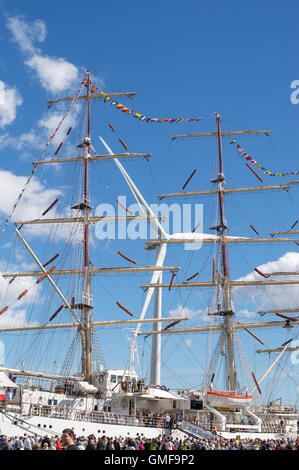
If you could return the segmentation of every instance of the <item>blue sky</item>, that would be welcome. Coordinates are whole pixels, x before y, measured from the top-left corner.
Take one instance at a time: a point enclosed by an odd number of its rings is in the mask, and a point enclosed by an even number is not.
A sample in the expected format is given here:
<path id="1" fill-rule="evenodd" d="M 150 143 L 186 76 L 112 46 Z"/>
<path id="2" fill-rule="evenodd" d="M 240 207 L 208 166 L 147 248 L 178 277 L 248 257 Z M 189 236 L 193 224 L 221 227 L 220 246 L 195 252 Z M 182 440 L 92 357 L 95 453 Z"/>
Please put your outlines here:
<path id="1" fill-rule="evenodd" d="M 45 100 L 54 97 L 68 96 L 78 89 L 86 67 L 91 70 L 96 86 L 103 91 L 137 91 L 133 101 L 119 101 L 138 112 L 153 117 L 202 117 L 202 122 L 180 124 L 160 124 L 140 122 L 121 113 L 102 101 L 92 105 L 92 137 L 95 150 L 100 153 L 105 152 L 97 137 L 101 134 L 116 153 L 123 149 L 108 127 L 111 122 L 131 151 L 152 153 L 152 161 L 123 161 L 124 165 L 149 202 L 158 202 L 156 195 L 179 191 L 195 167 L 198 171 L 188 186 L 189 190 L 213 188 L 209 180 L 215 175 L 216 143 L 209 138 L 170 141 L 169 135 L 215 130 L 214 111 L 221 113 L 223 130 L 260 129 L 271 130 L 271 136 L 244 136 L 238 141 L 255 160 L 274 171 L 298 171 L 298 106 L 291 102 L 291 82 L 299 80 L 297 27 L 298 5 L 294 0 L 284 5 L 268 1 L 244 3 L 233 1 L 208 3 L 200 1 L 177 2 L 104 2 L 90 1 L 87 8 L 79 2 L 55 1 L 48 2 L 1 1 L 0 32 L 0 79 L 6 89 L 7 107 L 0 109 L 1 196 L 0 213 L 2 225 L 32 168 L 31 162 L 38 159 L 65 109 L 57 106 L 48 111 Z M 264 236 L 274 230 L 287 230 L 298 218 L 298 188 L 288 193 L 267 193 L 228 197 L 226 209 L 231 235 L 254 236 L 250 223 Z M 57 215 L 78 195 L 74 181 L 79 174 L 73 165 L 69 173 L 65 165 L 60 169 L 40 169 L 34 177 L 18 214 L 35 219 L 59 195 L 61 199 Z M 298 247 L 294 244 L 267 247 L 258 245 L 230 248 L 231 279 L 252 275 L 253 267 L 262 266 L 278 269 L 298 269 Z M 95 280 L 96 320 L 121 318 L 123 314 L 114 304 L 117 299 L 137 315 L 144 297 L 138 286 L 150 280 L 140 275 L 131 279 L 126 275 L 111 286 L 111 279 Z M 180 372 L 191 386 L 201 383 L 199 362 L 204 365 L 206 350 L 205 340 L 191 335 L 183 356 L 175 357 L 175 351 L 182 340 L 175 337 L 164 339 L 164 362 Z M 242 321 L 257 321 L 256 308 L 279 308 L 280 299 L 292 306 L 298 305 L 298 289 L 240 293 L 234 300 Z M 103 200 L 114 204 L 117 196 L 126 194 L 129 205 L 134 202 L 125 184 L 109 162 L 93 170 L 90 181 L 96 186 L 91 195 L 93 208 Z M 163 315 L 188 309 L 193 318 L 188 324 L 207 324 L 202 314 L 211 302 L 209 291 L 185 291 L 164 293 Z M 146 265 L 154 263 L 154 255 L 143 250 L 143 241 L 100 243 L 92 233 L 93 264 L 122 265 L 115 253 L 119 249 Z M 211 279 L 211 251 L 202 249 L 191 254 L 177 247 L 168 249 L 167 266 L 182 266 L 183 272 L 179 280 L 200 270 L 202 280 Z M 228 187 L 260 185 L 258 181 L 247 169 L 228 139 L 223 140 L 224 167 Z M 125 366 L 128 346 L 121 329 L 99 334 L 107 363 L 111 367 Z M 10 225 L 1 241 L 2 270 L 9 260 L 24 270 L 31 262 L 25 252 L 7 250 L 13 229 Z M 259 376 L 267 366 L 267 359 L 255 354 L 256 344 L 243 332 L 240 337 L 250 355 L 250 363 Z M 213 224 L 217 208 L 214 199 L 171 200 L 180 203 L 204 203 L 204 232 Z M 79 123 L 65 144 L 61 157 L 76 151 L 74 146 L 82 133 L 82 106 L 77 106 L 72 115 Z M 49 257 L 44 232 L 27 232 L 27 236 L 40 256 Z M 37 321 L 29 304 L 10 311 L 9 321 Z M 261 333 L 268 347 L 280 345 L 290 334 L 265 331 Z M 180 387 L 182 382 L 165 368 L 163 380 Z M 285 182 L 294 179 L 263 176 L 264 184 Z M 46 156 L 52 156 L 62 137 L 58 137 Z M 7 350 L 12 351 L 15 343 L 6 336 Z M 294 402 L 297 396 L 294 391 L 287 397 Z M 53 312 L 58 305 L 54 297 L 51 306 Z M 58 346 L 53 344 L 52 361 Z M 149 351 L 148 342 L 140 353 Z M 28 339 L 27 357 L 32 348 Z M 58 245 L 66 240 L 62 233 Z M 190 367 L 184 372 L 186 360 Z M 290 356 L 284 361 L 290 365 Z"/>

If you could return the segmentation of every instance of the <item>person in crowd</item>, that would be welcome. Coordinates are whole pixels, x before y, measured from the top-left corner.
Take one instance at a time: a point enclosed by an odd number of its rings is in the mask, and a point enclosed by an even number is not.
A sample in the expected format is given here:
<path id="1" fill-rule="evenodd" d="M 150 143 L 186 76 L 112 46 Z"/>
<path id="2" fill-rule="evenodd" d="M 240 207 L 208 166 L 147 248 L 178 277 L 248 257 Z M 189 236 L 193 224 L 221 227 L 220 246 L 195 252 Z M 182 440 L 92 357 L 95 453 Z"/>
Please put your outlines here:
<path id="1" fill-rule="evenodd" d="M 66 450 L 79 450 L 76 444 L 75 445 L 76 437 L 72 429 L 64 429 L 62 435 L 62 441 L 63 449 Z"/>
<path id="2" fill-rule="evenodd" d="M 94 439 L 92 438 L 90 438 L 86 447 L 85 446 L 85 450 L 89 451 L 90 450 L 96 450 L 96 444 Z"/>
<path id="3" fill-rule="evenodd" d="M 184 440 L 174 439 L 160 435 L 158 437 L 150 439 L 143 436 L 131 437 L 116 436 L 112 437 L 108 437 L 104 435 L 97 440 L 93 434 L 87 437 L 82 436 L 77 439 L 72 429 L 64 429 L 61 440 L 56 436 L 47 442 L 47 436 L 38 438 L 37 436 L 33 437 L 26 434 L 23 437 L 0 435 L 0 450 L 63 450 L 102 450 L 115 451 L 126 450 L 165 451 L 200 451 L 204 450 L 208 451 L 239 450 L 243 451 L 254 450 L 261 451 L 278 450 L 282 451 L 299 450 L 299 437 L 292 439 L 283 438 L 279 439 L 253 439 L 237 437 L 233 439 L 227 439 L 217 436 L 208 439 L 200 438 L 187 438 L 186 435 Z"/>

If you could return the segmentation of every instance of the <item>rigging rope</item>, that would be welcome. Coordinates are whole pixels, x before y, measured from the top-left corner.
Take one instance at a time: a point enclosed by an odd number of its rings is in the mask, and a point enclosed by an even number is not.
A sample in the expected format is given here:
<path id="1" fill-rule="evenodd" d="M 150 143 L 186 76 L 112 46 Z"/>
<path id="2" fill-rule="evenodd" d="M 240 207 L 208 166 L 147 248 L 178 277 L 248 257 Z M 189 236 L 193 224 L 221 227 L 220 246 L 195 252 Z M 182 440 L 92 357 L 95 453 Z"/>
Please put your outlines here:
<path id="1" fill-rule="evenodd" d="M 24 193 L 28 187 L 32 178 L 45 155 L 55 136 L 62 124 L 66 117 L 69 113 L 73 105 L 78 98 L 80 92 L 84 85 L 85 85 L 86 79 L 84 79 L 80 87 L 67 109 L 65 113 L 54 132 L 50 138 L 39 160 L 35 164 L 33 169 L 28 178 L 13 207 L 11 211 L 5 221 L 2 229 L 0 233 L 0 238 L 1 238 L 12 216 Z"/>

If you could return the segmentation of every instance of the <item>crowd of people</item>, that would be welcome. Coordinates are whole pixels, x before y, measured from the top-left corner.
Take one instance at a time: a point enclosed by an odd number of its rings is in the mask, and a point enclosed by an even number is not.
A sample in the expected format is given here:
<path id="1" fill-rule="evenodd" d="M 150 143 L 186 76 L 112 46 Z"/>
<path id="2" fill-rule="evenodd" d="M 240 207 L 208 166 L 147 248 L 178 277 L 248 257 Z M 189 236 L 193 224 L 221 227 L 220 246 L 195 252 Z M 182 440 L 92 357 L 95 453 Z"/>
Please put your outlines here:
<path id="1" fill-rule="evenodd" d="M 21 437 L 8 437 L 4 435 L 0 436 L 0 450 L 95 450 L 118 451 L 126 450 L 163 451 L 181 451 L 226 450 L 232 451 L 239 450 L 257 450 L 261 451 L 274 450 L 299 450 L 299 437 L 295 440 L 285 439 L 271 440 L 249 439 L 240 439 L 239 437 L 230 440 L 218 437 L 214 439 L 201 439 L 189 438 L 182 440 L 177 438 L 173 439 L 169 437 L 160 437 L 152 439 L 141 437 L 132 438 L 130 437 L 112 437 L 102 436 L 97 438 L 93 435 L 86 437 L 76 437 L 74 433 L 71 429 L 65 429 L 61 436 L 56 436 L 52 437 L 46 436 L 42 437 L 25 435 Z"/>

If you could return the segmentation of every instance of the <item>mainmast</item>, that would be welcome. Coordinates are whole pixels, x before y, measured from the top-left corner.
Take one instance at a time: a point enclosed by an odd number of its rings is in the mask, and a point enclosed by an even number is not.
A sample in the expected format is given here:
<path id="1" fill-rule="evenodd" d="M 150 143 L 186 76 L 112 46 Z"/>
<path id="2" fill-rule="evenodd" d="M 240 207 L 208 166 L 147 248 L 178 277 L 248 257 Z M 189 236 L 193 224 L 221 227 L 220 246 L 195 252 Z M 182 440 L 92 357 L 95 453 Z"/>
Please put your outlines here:
<path id="1" fill-rule="evenodd" d="M 222 261 L 222 278 L 224 294 L 223 297 L 223 307 L 221 312 L 225 317 L 225 332 L 229 372 L 229 376 L 228 378 L 230 390 L 236 391 L 236 373 L 234 352 L 233 331 L 233 319 L 234 313 L 232 309 L 231 294 L 229 274 L 227 253 L 225 236 L 227 232 L 227 227 L 224 216 L 224 202 L 223 185 L 225 181 L 223 169 L 221 132 L 221 119 L 219 114 L 215 112 L 216 116 L 219 165 L 219 171 L 218 178 L 214 181 L 217 185 L 218 189 L 219 213 L 220 225 L 216 228 L 220 238 L 219 248 Z"/>

